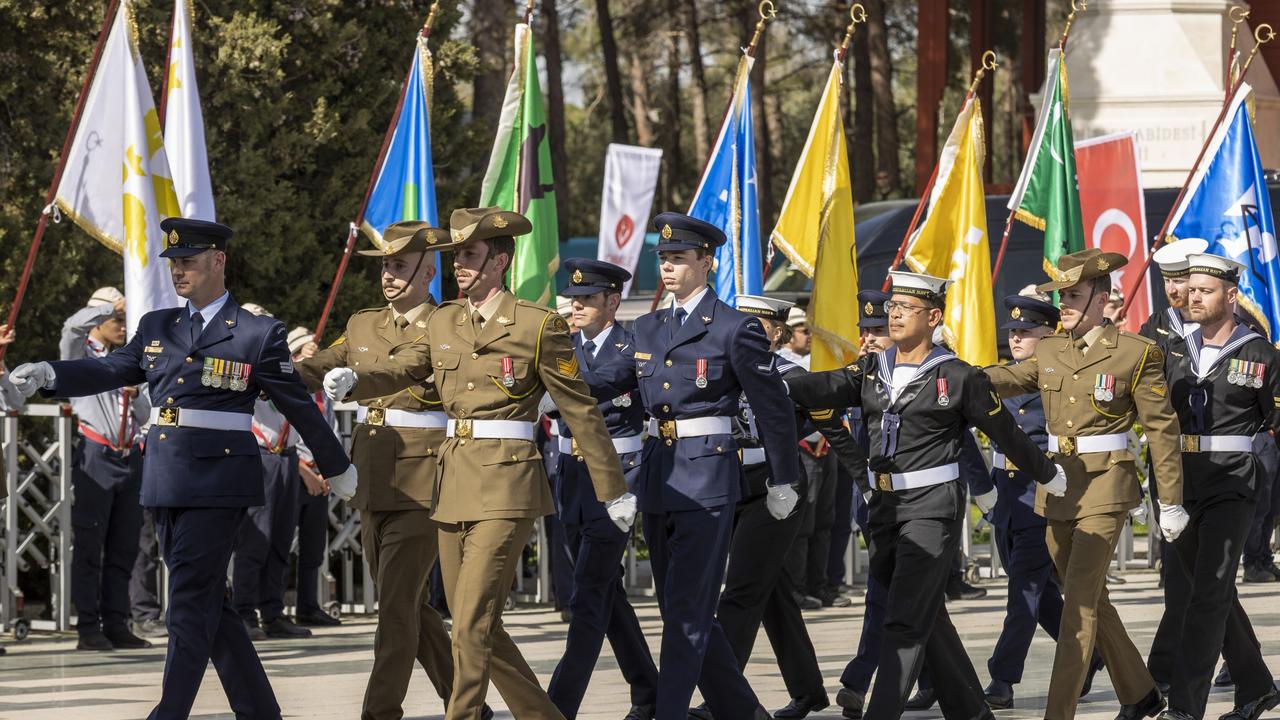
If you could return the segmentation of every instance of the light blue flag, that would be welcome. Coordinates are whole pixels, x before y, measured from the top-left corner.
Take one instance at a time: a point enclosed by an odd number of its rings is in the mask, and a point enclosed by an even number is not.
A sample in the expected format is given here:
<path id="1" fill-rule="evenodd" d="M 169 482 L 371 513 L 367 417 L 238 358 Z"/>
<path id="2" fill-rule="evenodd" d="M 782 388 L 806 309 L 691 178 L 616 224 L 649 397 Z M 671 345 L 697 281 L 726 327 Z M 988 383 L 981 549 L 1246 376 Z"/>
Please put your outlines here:
<path id="1" fill-rule="evenodd" d="M 744 54 L 738 67 L 733 98 L 688 214 L 719 227 L 728 240 L 717 252 L 714 284 L 719 298 L 734 307 L 739 294 L 762 294 L 763 277 L 754 139 L 749 74 L 753 59 Z"/>
<path id="2" fill-rule="evenodd" d="M 1245 100 L 1251 89 L 1243 84 L 1232 100 L 1225 120 L 1215 134 L 1206 157 L 1210 159 L 1194 175 L 1185 201 L 1175 212 L 1170 239 L 1201 238 L 1209 243 L 1207 252 L 1231 258 L 1246 266 L 1239 283 L 1239 305 L 1263 324 L 1272 343 L 1280 339 L 1280 260 L 1277 256 L 1275 227 L 1265 178 Z"/>
<path id="3" fill-rule="evenodd" d="M 429 106 L 431 55 L 426 46 L 426 39 L 420 37 L 407 81 L 404 100 L 384 161 L 368 203 L 361 229 L 377 245 L 381 246 L 383 230 L 393 223 L 406 220 L 422 220 L 438 227 L 438 216 L 430 139 Z M 431 293 L 437 302 L 441 301 L 441 274 L 437 272 L 431 284 Z M 435 254 L 438 269 L 439 253 Z"/>

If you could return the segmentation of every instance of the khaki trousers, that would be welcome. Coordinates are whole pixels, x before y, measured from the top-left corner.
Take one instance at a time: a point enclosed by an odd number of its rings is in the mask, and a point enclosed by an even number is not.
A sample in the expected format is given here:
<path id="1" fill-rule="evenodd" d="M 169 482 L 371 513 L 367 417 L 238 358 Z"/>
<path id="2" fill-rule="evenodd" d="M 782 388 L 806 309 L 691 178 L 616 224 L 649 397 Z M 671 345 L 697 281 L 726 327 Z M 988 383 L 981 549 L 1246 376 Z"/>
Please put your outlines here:
<path id="1" fill-rule="evenodd" d="M 1154 688 L 1154 682 L 1140 654 L 1128 636 L 1119 615 L 1109 601 L 1106 586 L 1106 574 L 1127 515 L 1123 510 L 1065 521 L 1049 520 L 1046 539 L 1049 551 L 1063 584 L 1063 612 L 1045 712 L 1045 720 L 1072 719 L 1096 643 L 1111 678 L 1117 697 L 1122 704 L 1136 704 Z"/>
<path id="2" fill-rule="evenodd" d="M 523 720 L 564 720 L 503 627 L 501 615 L 534 520 L 522 519 L 497 519 L 439 524 L 440 557 L 447 598 L 453 619 L 453 661 L 455 669 L 453 693 L 447 709 L 446 720 L 479 720 L 491 677 L 513 717 Z"/>

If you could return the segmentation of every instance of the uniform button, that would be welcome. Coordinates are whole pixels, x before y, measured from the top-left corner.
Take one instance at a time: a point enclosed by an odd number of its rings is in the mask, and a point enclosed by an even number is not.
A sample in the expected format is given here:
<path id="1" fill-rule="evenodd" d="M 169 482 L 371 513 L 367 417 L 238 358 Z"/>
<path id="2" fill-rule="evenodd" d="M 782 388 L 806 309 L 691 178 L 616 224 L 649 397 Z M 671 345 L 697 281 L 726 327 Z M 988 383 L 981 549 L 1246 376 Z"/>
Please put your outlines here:
<path id="1" fill-rule="evenodd" d="M 190 357 L 186 357 L 185 360 L 186 363 L 192 363 L 193 361 L 194 360 Z"/>
<path id="2" fill-rule="evenodd" d="M 479 355 L 478 354 L 473 352 L 471 355 L 471 357 L 474 361 L 474 359 L 478 359 Z"/>
<path id="3" fill-rule="evenodd" d="M 1074 425 L 1073 421 L 1069 420 L 1066 422 L 1066 426 L 1069 427 L 1069 428 L 1074 426 Z"/>
<path id="4" fill-rule="evenodd" d="M 663 405 L 662 409 L 664 413 L 669 413 L 670 411 L 670 406 L 668 405 Z"/>
<path id="5" fill-rule="evenodd" d="M 159 436 L 160 441 L 161 440 L 163 440 L 167 439 L 167 435 L 163 433 L 162 432 Z"/>
<path id="6" fill-rule="evenodd" d="M 178 378 L 176 382 L 180 385 L 184 384 L 184 379 L 182 378 Z"/>
<path id="7" fill-rule="evenodd" d="M 511 455 L 511 460 L 514 461 L 518 461 L 518 458 L 515 454 Z"/>
<path id="8" fill-rule="evenodd" d="M 436 365 L 438 367 L 442 367 L 443 365 L 443 361 L 441 360 L 437 360 Z"/>
<path id="9" fill-rule="evenodd" d="M 467 444 L 467 440 L 465 439 L 463 439 L 459 441 L 459 445 L 461 446 L 465 446 Z"/>
<path id="10" fill-rule="evenodd" d="M 1075 404 L 1077 401 L 1075 397 L 1071 395 L 1068 399 L 1070 404 Z"/>
<path id="11" fill-rule="evenodd" d="M 377 434 L 377 430 L 375 428 L 371 428 L 369 431 L 369 435 L 371 436 L 375 436 Z"/>
<path id="12" fill-rule="evenodd" d="M 166 400 L 166 404 L 172 405 L 174 402 L 174 398 L 169 396 Z"/>
<path id="13" fill-rule="evenodd" d="M 224 448 L 224 455 L 230 455 L 231 452 L 229 448 Z"/>
<path id="14" fill-rule="evenodd" d="M 670 383 L 668 382 L 664 382 L 663 385 L 663 389 L 665 390 L 669 390 L 670 388 Z"/>
<path id="15" fill-rule="evenodd" d="M 667 446 L 671 446 L 673 443 L 671 439 L 666 439 L 665 442 Z"/>
<path id="16" fill-rule="evenodd" d="M 1021 415 L 1025 415 L 1026 413 L 1025 408 L 1019 408 L 1018 413 Z"/>
<path id="17" fill-rule="evenodd" d="M 719 453 L 723 452 L 723 450 L 722 446 L 717 446 L 716 448 L 716 452 Z"/>
<path id="18" fill-rule="evenodd" d="M 672 361 L 668 359 L 668 360 L 665 361 L 665 366 L 667 367 L 671 367 L 673 363 L 672 362 Z"/>
<path id="19" fill-rule="evenodd" d="M 1077 374 L 1073 374 L 1072 378 L 1077 380 L 1079 379 L 1079 375 Z"/>
<path id="20" fill-rule="evenodd" d="M 394 360 L 395 358 L 394 354 L 391 354 L 387 356 L 389 360 Z"/>
<path id="21" fill-rule="evenodd" d="M 1009 470 L 1008 475 L 1009 478 L 1013 478 L 1015 475 L 1015 473 Z"/>
<path id="22" fill-rule="evenodd" d="M 468 382 L 466 388 L 467 386 L 467 390 L 474 390 L 474 383 L 470 382 Z"/>

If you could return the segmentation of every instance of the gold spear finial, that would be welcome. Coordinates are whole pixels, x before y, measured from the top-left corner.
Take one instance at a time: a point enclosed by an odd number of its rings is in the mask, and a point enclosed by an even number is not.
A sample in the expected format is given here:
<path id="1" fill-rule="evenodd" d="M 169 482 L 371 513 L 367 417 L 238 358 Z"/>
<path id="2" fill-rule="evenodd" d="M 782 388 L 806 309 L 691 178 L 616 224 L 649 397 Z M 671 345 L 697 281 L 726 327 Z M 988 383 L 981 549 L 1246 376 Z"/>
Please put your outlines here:
<path id="1" fill-rule="evenodd" d="M 420 33 L 421 37 L 426 37 L 430 35 L 431 30 L 438 13 L 439 7 L 439 0 L 435 0 L 432 4 L 427 18 Z"/>
<path id="2" fill-rule="evenodd" d="M 998 66 L 995 53 L 989 49 L 982 55 L 980 67 L 976 71 L 975 76 L 968 91 L 968 95 L 971 96 L 976 92 L 976 89 L 985 76 L 986 72 L 995 70 Z"/>
<path id="3" fill-rule="evenodd" d="M 860 3 L 855 3 L 851 4 L 850 13 L 850 22 L 846 28 L 846 32 L 840 46 L 840 59 L 844 58 L 857 24 L 866 22 L 867 16 L 864 6 Z"/>
<path id="4" fill-rule="evenodd" d="M 758 7 L 759 19 L 755 27 L 753 35 L 746 51 L 748 55 L 752 55 L 765 27 L 766 23 L 771 20 L 776 16 L 776 11 L 774 3 L 770 0 L 762 0 Z"/>

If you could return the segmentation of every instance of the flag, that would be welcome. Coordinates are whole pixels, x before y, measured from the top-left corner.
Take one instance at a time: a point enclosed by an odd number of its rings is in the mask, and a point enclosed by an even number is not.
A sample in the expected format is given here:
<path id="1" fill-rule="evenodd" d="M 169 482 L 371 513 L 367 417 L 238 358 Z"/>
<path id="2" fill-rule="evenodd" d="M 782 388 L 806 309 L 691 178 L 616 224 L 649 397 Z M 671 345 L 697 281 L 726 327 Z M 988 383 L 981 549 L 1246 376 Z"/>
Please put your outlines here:
<path id="1" fill-rule="evenodd" d="M 661 164 L 662 150 L 611 143 L 607 150 L 600 216 L 598 259 L 623 267 L 634 275 L 643 245 Z M 634 278 L 624 283 L 622 297 L 627 298 Z"/>
<path id="2" fill-rule="evenodd" d="M 132 1 L 124 0 L 119 7 L 86 98 L 80 122 L 65 160 L 65 170 L 55 194 L 55 205 L 90 235 L 123 256 L 128 335 L 132 336 L 142 315 L 153 310 L 179 305 L 166 264 L 159 256 L 163 246 L 160 219 L 181 214 L 170 173 L 160 124 L 134 32 Z"/>
<path id="3" fill-rule="evenodd" d="M 724 232 L 727 242 L 717 250 L 714 285 L 720 299 L 735 306 L 737 294 L 762 294 L 763 281 L 752 109 L 749 75 L 754 59 L 744 53 L 738 65 L 732 99 L 688 214 L 718 227 Z"/>
<path id="4" fill-rule="evenodd" d="M 772 242 L 803 272 L 815 280 L 808 310 L 808 326 L 813 336 L 811 369 L 815 371 L 835 369 L 848 364 L 857 358 L 859 344 L 857 304 L 848 301 L 858 286 L 851 179 L 841 114 L 843 64 L 837 55 L 824 90 L 807 139 L 771 237 Z"/>
<path id="5" fill-rule="evenodd" d="M 1126 266 L 1112 273 L 1114 286 L 1120 288 L 1126 298 L 1134 296 L 1121 329 L 1136 333 L 1152 312 L 1151 283 L 1144 282 L 1148 251 L 1145 206 L 1136 134 L 1126 132 L 1075 143 L 1081 213 L 1086 246 L 1119 253 L 1130 259 Z"/>
<path id="6" fill-rule="evenodd" d="M 1223 124 L 1215 131 L 1205 156 L 1208 160 L 1196 170 L 1181 206 L 1174 209 L 1169 239 L 1202 238 L 1209 242 L 1208 252 L 1231 258 L 1246 266 L 1239 282 L 1239 304 L 1265 327 L 1272 342 L 1280 341 L 1280 263 L 1268 190 L 1246 103 L 1251 87 L 1243 82 L 1233 97 Z"/>
<path id="7" fill-rule="evenodd" d="M 212 186 L 209 172 L 203 119 L 195 70 L 192 31 L 194 10 L 187 0 L 175 0 L 165 90 L 166 95 L 164 125 L 165 148 L 181 213 L 184 217 L 212 221 L 216 220 Z"/>
<path id="8" fill-rule="evenodd" d="M 517 239 L 515 253 L 508 277 L 511 289 L 517 297 L 553 308 L 555 295 L 554 274 L 559 264 L 559 237 L 555 191 L 543 97 L 540 87 L 531 30 L 528 24 L 520 23 L 515 27 L 515 65 L 507 85 L 497 133 L 482 186 L 480 206 L 496 206 L 520 212 L 529 219 L 533 227 L 532 233 Z"/>
<path id="9" fill-rule="evenodd" d="M 412 62 L 405 86 L 403 103 L 397 116 L 392 119 L 394 130 L 363 216 L 361 229 L 376 247 L 383 248 L 382 233 L 386 227 L 399 221 L 420 220 L 438 228 L 438 211 L 435 191 L 429 117 L 432 82 L 432 56 L 425 37 L 420 34 L 417 40 Z M 430 284 L 430 293 L 438 303 L 442 300 L 441 274 L 438 270 Z M 440 253 L 434 253 L 438 269 Z"/>
<path id="10" fill-rule="evenodd" d="M 1042 104 L 1038 111 L 1036 128 L 1030 146 L 1030 153 L 1007 206 L 1018 220 L 1044 231 L 1044 266 L 1046 273 L 1055 278 L 1059 275 L 1056 265 L 1059 256 L 1083 250 L 1085 246 L 1079 199 L 1073 138 L 1068 109 L 1067 70 L 1061 51 L 1056 47 L 1048 53 L 1046 79 L 1041 91 Z"/>
<path id="11" fill-rule="evenodd" d="M 996 332 L 982 170 L 984 161 L 983 126 L 980 103 L 971 97 L 964 105 L 942 150 L 938 176 L 929 200 L 927 218 L 912 240 L 905 259 L 913 271 L 949 279 L 944 316 L 944 337 L 948 345 L 963 361 L 979 366 L 996 363 Z"/>

